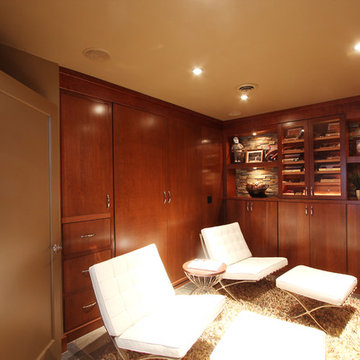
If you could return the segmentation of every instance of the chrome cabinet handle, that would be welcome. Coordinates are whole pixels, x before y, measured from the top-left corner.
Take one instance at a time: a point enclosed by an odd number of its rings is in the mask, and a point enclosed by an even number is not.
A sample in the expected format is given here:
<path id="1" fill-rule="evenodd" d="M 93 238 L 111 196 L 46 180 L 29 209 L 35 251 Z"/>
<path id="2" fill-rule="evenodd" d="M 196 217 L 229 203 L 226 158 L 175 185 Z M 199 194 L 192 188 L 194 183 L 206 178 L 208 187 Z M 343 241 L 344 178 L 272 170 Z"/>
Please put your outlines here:
<path id="1" fill-rule="evenodd" d="M 168 191 L 168 203 L 170 203 L 172 199 L 171 197 L 171 193 L 172 192 Z"/>
<path id="2" fill-rule="evenodd" d="M 108 193 L 106 196 L 107 204 L 107 208 L 110 208 L 111 205 L 110 196 Z"/>
<path id="3" fill-rule="evenodd" d="M 249 203 L 247 200 L 246 205 L 246 210 L 249 211 Z"/>
<path id="4" fill-rule="evenodd" d="M 253 209 L 253 202 L 250 202 L 250 210 L 252 213 Z"/>
<path id="5" fill-rule="evenodd" d="M 309 195 L 308 194 L 308 187 L 305 187 L 305 196 Z"/>
<path id="6" fill-rule="evenodd" d="M 53 253 L 55 253 L 55 254 L 61 251 L 62 250 L 62 246 L 57 244 L 54 244 L 52 247 Z"/>
<path id="7" fill-rule="evenodd" d="M 97 304 L 96 301 L 92 303 L 87 305 L 82 306 L 82 309 L 85 310 L 94 306 Z"/>
<path id="8" fill-rule="evenodd" d="M 167 196 L 165 191 L 163 192 L 164 198 L 163 203 L 166 204 L 167 200 Z"/>
<path id="9" fill-rule="evenodd" d="M 87 268 L 86 270 L 82 270 L 81 273 L 84 274 L 89 273 L 89 271 Z"/>
<path id="10" fill-rule="evenodd" d="M 314 213 L 313 209 L 313 206 L 310 207 L 310 213 L 312 217 Z"/>
<path id="11" fill-rule="evenodd" d="M 313 196 L 313 188 L 311 185 L 310 190 L 310 195 Z"/>
<path id="12" fill-rule="evenodd" d="M 308 213 L 308 206 L 305 206 L 305 214 L 307 217 Z"/>
<path id="13" fill-rule="evenodd" d="M 90 233 L 88 234 L 84 234 L 79 237 L 83 238 L 90 238 L 96 236 L 96 234 L 94 233 Z"/>

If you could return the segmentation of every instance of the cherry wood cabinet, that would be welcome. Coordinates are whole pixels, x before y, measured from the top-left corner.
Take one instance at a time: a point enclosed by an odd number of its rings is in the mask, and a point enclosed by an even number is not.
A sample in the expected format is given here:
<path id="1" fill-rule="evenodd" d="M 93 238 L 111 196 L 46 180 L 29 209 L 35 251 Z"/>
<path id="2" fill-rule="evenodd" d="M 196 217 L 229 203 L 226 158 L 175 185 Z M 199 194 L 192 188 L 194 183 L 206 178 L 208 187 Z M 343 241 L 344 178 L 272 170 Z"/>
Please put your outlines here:
<path id="1" fill-rule="evenodd" d="M 203 226 L 217 225 L 222 218 L 222 137 L 220 121 L 80 73 L 60 68 L 61 102 L 62 194 L 63 265 L 64 343 L 102 325 L 92 292 L 89 275 L 86 270 L 93 264 L 151 243 L 156 244 L 170 278 L 175 285 L 186 279 L 181 265 L 195 256 L 201 256 L 200 249 L 199 232 Z"/>
<path id="2" fill-rule="evenodd" d="M 227 202 L 227 222 L 239 222 L 242 231 L 245 239 L 254 257 L 255 256 L 277 256 L 278 252 L 277 239 L 277 201 L 257 200 L 241 200 L 229 199 Z"/>
<path id="3" fill-rule="evenodd" d="M 337 203 L 303 202 L 285 202 L 279 201 L 279 255 L 287 257 L 291 267 L 301 264 L 308 265 L 321 269 L 335 272 L 346 273 L 346 205 Z"/>
<path id="4" fill-rule="evenodd" d="M 348 248 L 347 246 L 348 266 L 348 273 L 355 276 L 360 280 L 360 217 L 360 204 L 347 204 L 347 240 Z"/>
<path id="5" fill-rule="evenodd" d="M 62 195 L 62 218 L 99 214 L 111 214 L 112 188 L 112 125 L 111 104 L 61 91 L 61 135 Z"/>
<path id="6" fill-rule="evenodd" d="M 279 127 L 281 141 L 279 145 L 279 153 L 280 167 L 279 171 L 280 187 L 280 193 L 282 197 L 301 198 L 319 198 L 332 199 L 336 198 L 341 199 L 345 198 L 346 192 L 346 183 L 344 174 L 346 169 L 346 137 L 345 120 L 338 117 L 326 117 L 302 121 L 298 121 L 282 124 Z"/>
<path id="7" fill-rule="evenodd" d="M 310 250 L 309 208 L 308 204 L 300 202 L 279 202 L 278 207 L 279 223 L 278 227 L 279 235 L 279 256 L 283 256 L 288 258 L 288 262 L 291 267 L 298 265 L 310 265 Z"/>
<path id="8" fill-rule="evenodd" d="M 61 91 L 61 119 L 62 217 L 63 269 L 63 298 L 64 330 L 65 342 L 70 341 L 99 326 L 101 322 L 87 268 L 95 263 L 112 257 L 114 245 L 113 228 L 113 183 L 112 168 L 113 164 L 112 153 L 112 104 L 65 91 Z"/>
<path id="9" fill-rule="evenodd" d="M 156 244 L 171 280 L 175 282 L 184 278 L 182 264 L 196 255 L 195 251 L 202 222 L 201 161 L 200 152 L 201 126 L 175 118 L 169 120 L 164 117 L 147 112 L 114 104 L 113 112 L 114 126 L 114 167 L 115 189 L 115 222 L 116 254 L 119 255 L 151 243 Z"/>
<path id="10" fill-rule="evenodd" d="M 167 167 L 167 119 L 150 113 L 114 104 L 113 112 L 114 132 L 114 174 L 115 196 L 115 223 L 116 255 L 120 255 L 151 243 L 155 243 L 159 251 L 161 257 L 165 262 L 166 254 L 167 214 L 168 200 Z"/>

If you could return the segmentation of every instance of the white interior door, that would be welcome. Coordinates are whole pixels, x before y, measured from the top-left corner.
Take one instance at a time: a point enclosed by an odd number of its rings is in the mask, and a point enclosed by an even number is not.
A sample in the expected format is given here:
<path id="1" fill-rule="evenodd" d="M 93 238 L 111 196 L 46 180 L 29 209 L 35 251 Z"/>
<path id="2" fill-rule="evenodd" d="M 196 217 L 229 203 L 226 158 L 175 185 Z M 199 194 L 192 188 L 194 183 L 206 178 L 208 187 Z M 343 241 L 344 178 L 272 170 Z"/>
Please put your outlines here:
<path id="1" fill-rule="evenodd" d="M 60 343 L 61 331 L 61 270 L 60 253 L 53 252 L 52 247 L 60 242 L 59 203 L 58 119 L 56 107 L 49 103 L 43 98 L 0 71 L 0 250 L 0 295 L 1 359 L 59 359 L 61 351 Z"/>

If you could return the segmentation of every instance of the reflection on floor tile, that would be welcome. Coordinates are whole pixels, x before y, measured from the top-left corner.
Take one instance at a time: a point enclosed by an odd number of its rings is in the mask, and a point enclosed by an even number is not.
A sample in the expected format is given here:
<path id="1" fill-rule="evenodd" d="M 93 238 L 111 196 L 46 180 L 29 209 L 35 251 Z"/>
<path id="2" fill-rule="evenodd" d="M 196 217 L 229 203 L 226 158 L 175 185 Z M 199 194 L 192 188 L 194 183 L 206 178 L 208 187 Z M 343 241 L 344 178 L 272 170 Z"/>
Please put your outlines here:
<path id="1" fill-rule="evenodd" d="M 113 349 L 115 350 L 111 340 L 104 327 L 101 327 L 69 343 L 67 351 L 62 354 L 61 360 L 96 360 L 103 359 L 103 354 L 107 354 L 111 353 Z M 189 282 L 181 286 L 176 289 L 176 294 L 180 295 L 184 295 L 189 294 L 194 290 L 194 285 Z M 106 358 L 112 360 L 118 359 L 118 357 L 113 356 Z"/>

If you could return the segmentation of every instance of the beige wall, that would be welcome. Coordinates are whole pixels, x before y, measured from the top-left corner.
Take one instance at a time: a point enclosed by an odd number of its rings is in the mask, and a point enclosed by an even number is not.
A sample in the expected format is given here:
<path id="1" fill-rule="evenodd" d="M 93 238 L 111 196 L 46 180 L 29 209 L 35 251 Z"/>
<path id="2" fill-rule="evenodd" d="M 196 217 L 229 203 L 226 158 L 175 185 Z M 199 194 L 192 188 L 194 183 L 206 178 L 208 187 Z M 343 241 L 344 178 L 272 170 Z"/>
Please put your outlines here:
<path id="1" fill-rule="evenodd" d="M 30 54 L 8 46 L 0 44 L 0 70 L 1 70 L 41 95 L 59 107 L 59 68 L 58 64 L 48 61 Z"/>

